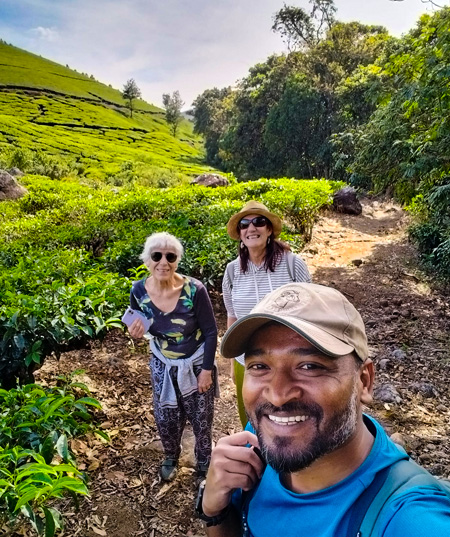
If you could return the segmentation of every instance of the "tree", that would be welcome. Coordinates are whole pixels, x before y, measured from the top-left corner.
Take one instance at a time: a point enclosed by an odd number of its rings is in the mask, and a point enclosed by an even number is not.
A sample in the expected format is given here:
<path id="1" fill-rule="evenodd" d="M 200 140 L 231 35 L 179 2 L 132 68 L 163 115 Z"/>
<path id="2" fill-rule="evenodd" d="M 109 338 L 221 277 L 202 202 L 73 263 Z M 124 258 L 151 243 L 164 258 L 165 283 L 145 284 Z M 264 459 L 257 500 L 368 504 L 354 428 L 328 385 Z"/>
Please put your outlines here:
<path id="1" fill-rule="evenodd" d="M 281 34 L 287 44 L 289 49 L 296 48 L 307 49 L 312 47 L 318 43 L 322 37 L 335 21 L 334 16 L 336 9 L 334 4 L 334 0 L 308 0 L 313 7 L 309 13 L 302 8 L 291 6 L 285 6 L 274 15 L 272 30 Z"/>
<path id="2" fill-rule="evenodd" d="M 128 107 L 130 111 L 130 117 L 132 117 L 133 109 L 133 101 L 136 99 L 141 97 L 141 91 L 138 87 L 134 79 L 130 78 L 123 87 L 122 96 L 124 100 L 128 101 Z"/>
<path id="3" fill-rule="evenodd" d="M 170 125 L 173 136 L 175 137 L 177 132 L 178 126 L 182 119 L 181 108 L 185 104 L 182 100 L 180 94 L 178 90 L 175 90 L 172 95 L 168 94 L 163 94 L 162 98 L 163 100 L 163 105 L 165 109 L 165 115 L 167 123 Z"/>
<path id="4" fill-rule="evenodd" d="M 232 114 L 232 89 L 228 87 L 221 89 L 215 88 L 206 90 L 196 98 L 193 104 L 194 128 L 194 132 L 203 135 L 205 139 L 206 159 L 209 164 L 219 166 L 223 164 L 219 154 L 219 141 L 229 124 L 230 117 Z"/>

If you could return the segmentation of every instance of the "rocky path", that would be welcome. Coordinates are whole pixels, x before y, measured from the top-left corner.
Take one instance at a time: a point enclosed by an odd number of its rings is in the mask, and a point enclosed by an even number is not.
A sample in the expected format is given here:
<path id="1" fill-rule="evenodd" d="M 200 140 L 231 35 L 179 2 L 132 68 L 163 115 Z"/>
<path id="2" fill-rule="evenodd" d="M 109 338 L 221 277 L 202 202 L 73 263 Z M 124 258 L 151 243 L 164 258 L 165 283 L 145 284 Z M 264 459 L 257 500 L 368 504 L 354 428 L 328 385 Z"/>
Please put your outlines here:
<path id="1" fill-rule="evenodd" d="M 367 200 L 361 217 L 331 214 L 322 216 L 314 229 L 313 239 L 302 254 L 310 267 L 315 282 L 333 286 L 345 294 L 360 310 L 366 323 L 372 356 L 377 366 L 376 398 L 369 411 L 381 420 L 389 432 L 405 445 L 409 452 L 434 472 L 447 477 L 450 473 L 450 413 L 449 409 L 450 345 L 448 336 L 450 325 L 449 296 L 433 288 L 418 268 L 414 248 L 405 240 L 406 218 L 401 208 L 391 204 Z M 103 428 L 111 434 L 112 442 L 107 446 L 94 439 L 74 442 L 72 446 L 92 476 L 91 497 L 81 503 L 79 513 L 69 507 L 65 536 L 154 537 L 203 535 L 200 524 L 193 517 L 194 485 L 193 481 L 192 434 L 187 431 L 178 479 L 169 484 L 161 483 L 157 473 L 161 456 L 158 437 L 152 415 L 146 344 L 135 345 L 121 333 L 111 333 L 103 344 L 97 343 L 91 349 L 63 354 L 60 361 L 48 360 L 39 374 L 40 380 L 49 381 L 58 373 L 84 368 L 83 378 L 104 405 Z M 213 436 L 215 440 L 240 428 L 235 408 L 234 391 L 227 374 L 228 362 L 218 357 L 222 398 L 217 402 Z M 218 298 L 216 309 L 222 334 L 224 329 L 224 312 Z"/>

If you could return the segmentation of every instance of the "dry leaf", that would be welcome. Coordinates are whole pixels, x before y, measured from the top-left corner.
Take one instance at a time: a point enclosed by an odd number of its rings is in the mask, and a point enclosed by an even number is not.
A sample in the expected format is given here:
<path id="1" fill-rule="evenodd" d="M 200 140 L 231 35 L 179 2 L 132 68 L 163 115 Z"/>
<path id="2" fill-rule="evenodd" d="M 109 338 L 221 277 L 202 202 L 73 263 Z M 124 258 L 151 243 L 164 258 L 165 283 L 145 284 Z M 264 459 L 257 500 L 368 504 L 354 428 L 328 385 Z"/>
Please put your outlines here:
<path id="1" fill-rule="evenodd" d="M 176 481 L 172 481 L 171 483 L 166 483 L 157 494 L 156 493 L 155 499 L 158 499 L 164 496 L 174 485 Z"/>
<path id="2" fill-rule="evenodd" d="M 91 528 L 96 534 L 101 536 L 106 537 L 107 535 L 106 531 L 102 529 L 95 526 L 92 526 Z"/>
<path id="3" fill-rule="evenodd" d="M 99 460 L 94 458 L 91 463 L 90 463 L 88 467 L 88 471 L 93 471 L 99 468 L 100 464 L 100 462 Z"/>

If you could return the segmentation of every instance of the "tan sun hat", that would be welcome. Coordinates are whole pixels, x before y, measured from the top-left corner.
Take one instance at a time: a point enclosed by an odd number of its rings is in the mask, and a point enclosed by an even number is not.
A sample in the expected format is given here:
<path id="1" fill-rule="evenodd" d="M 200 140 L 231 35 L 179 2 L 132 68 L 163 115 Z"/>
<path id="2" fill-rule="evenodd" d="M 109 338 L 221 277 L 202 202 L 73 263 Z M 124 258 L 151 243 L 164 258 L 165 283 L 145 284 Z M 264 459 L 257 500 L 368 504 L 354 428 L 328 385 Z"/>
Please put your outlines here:
<path id="1" fill-rule="evenodd" d="M 277 238 L 281 232 L 282 226 L 282 221 L 278 216 L 270 212 L 264 204 L 253 200 L 245 204 L 241 210 L 230 218 L 227 224 L 227 231 L 230 237 L 235 240 L 239 240 L 240 237 L 237 228 L 239 221 L 247 215 L 250 214 L 254 214 L 264 216 L 270 220 L 273 230 L 274 237 Z"/>
<path id="2" fill-rule="evenodd" d="M 226 358 L 232 358 L 240 355 L 246 351 L 247 345 L 254 332 L 269 322 L 276 321 L 292 329 L 325 354 L 334 357 L 344 356 L 355 351 L 361 360 L 365 361 L 369 355 L 367 339 L 364 324 L 360 315 L 353 305 L 338 291 L 332 288 L 310 283 L 289 283 L 268 294 L 252 309 L 251 313 L 241 318 L 232 325 L 223 336 L 221 346 L 221 354 Z"/>

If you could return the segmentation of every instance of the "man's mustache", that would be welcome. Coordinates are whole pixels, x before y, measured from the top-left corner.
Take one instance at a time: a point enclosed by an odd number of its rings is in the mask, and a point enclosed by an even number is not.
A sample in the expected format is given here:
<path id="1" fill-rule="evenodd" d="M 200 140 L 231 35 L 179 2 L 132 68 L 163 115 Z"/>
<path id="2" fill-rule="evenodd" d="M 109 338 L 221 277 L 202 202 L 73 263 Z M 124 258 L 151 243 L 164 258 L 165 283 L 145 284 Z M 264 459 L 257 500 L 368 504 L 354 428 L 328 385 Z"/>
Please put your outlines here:
<path id="1" fill-rule="evenodd" d="M 300 415 L 305 415 L 309 417 L 314 418 L 319 422 L 323 416 L 323 410 L 317 403 L 295 402 L 290 402 L 278 407 L 267 402 L 259 404 L 255 409 L 255 416 L 258 422 L 260 421 L 264 415 L 269 414 L 277 415 L 279 413 L 286 413 Z"/>

